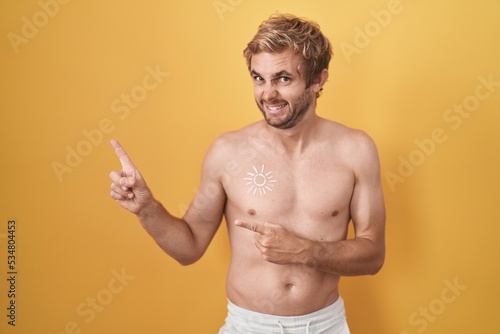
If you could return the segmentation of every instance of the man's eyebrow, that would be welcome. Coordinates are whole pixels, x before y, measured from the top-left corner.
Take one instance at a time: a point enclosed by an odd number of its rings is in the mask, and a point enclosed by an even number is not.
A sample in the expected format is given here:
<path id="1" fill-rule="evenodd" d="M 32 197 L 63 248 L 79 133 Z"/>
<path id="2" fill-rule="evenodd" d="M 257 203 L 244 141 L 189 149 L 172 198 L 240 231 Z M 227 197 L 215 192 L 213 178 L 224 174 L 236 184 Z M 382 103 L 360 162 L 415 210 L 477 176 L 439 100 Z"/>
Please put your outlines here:
<path id="1" fill-rule="evenodd" d="M 262 77 L 259 73 L 254 70 L 251 70 L 251 73 L 252 75 Z"/>
<path id="2" fill-rule="evenodd" d="M 273 75 L 273 78 L 277 78 L 285 76 L 288 76 L 289 77 L 293 75 L 285 70 L 281 70 L 283 71 L 278 72 Z"/>
<path id="3" fill-rule="evenodd" d="M 277 78 L 281 77 L 286 76 L 290 77 L 293 76 L 292 74 L 285 70 L 283 70 L 273 74 L 272 78 Z M 253 70 L 251 70 L 251 73 L 252 75 L 262 77 L 257 71 Z"/>

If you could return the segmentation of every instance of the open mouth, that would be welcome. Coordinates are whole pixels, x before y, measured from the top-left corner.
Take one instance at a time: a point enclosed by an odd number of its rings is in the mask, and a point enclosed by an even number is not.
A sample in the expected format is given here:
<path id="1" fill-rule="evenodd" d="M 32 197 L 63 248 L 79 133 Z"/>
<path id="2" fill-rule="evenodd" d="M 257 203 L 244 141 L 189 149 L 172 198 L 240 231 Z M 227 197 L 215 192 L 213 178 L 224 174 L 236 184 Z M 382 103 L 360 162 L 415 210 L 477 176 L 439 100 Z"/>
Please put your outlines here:
<path id="1" fill-rule="evenodd" d="M 288 104 L 289 103 L 284 102 L 284 103 L 272 105 L 266 105 L 267 109 L 272 113 L 276 113 L 279 112 L 285 108 Z"/>

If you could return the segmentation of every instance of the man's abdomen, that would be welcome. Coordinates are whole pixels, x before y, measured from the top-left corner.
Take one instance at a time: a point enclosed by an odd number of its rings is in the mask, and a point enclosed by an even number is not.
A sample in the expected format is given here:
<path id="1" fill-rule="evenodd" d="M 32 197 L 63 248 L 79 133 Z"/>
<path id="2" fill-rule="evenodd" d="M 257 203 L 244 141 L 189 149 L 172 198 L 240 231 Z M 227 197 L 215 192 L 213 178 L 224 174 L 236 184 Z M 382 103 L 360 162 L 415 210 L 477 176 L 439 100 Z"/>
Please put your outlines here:
<path id="1" fill-rule="evenodd" d="M 339 297 L 338 286 L 339 278 L 303 265 L 278 265 L 267 262 L 261 259 L 247 260 L 234 258 L 229 268 L 226 285 L 227 294 L 230 301 L 240 307 L 256 312 L 274 315 L 293 316 L 311 313 L 332 304 Z"/>

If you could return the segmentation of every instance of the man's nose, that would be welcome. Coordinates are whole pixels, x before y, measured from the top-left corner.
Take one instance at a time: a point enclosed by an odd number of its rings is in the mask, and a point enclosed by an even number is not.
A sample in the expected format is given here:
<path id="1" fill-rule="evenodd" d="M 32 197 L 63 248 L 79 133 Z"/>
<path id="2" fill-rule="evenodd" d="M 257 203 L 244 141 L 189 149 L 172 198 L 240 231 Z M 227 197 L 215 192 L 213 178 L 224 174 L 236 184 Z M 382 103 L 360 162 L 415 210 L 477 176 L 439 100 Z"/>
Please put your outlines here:
<path id="1" fill-rule="evenodd" d="M 263 100 L 268 101 L 270 101 L 278 97 L 278 92 L 277 90 L 272 83 L 267 83 L 264 88 L 262 95 Z"/>

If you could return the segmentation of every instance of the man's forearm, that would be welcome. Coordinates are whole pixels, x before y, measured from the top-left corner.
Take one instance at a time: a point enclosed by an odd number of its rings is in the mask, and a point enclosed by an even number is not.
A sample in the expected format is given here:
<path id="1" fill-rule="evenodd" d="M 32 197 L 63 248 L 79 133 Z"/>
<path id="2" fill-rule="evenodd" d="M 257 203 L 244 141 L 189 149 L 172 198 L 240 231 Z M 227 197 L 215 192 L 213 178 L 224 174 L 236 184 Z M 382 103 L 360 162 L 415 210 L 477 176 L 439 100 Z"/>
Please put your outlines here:
<path id="1" fill-rule="evenodd" d="M 304 251 L 304 256 L 301 262 L 318 270 L 341 276 L 373 275 L 377 273 L 383 265 L 385 253 L 383 246 L 378 245 L 372 240 L 365 238 L 355 238 L 357 239 L 346 240 L 335 242 L 322 242 L 306 240 L 306 251 Z"/>
<path id="2" fill-rule="evenodd" d="M 183 265 L 187 265 L 196 261 L 199 257 L 196 253 L 196 249 L 193 234 L 187 222 L 182 219 L 173 216 L 165 209 L 161 203 L 153 199 L 150 204 L 144 207 L 137 215 L 143 227 L 152 237 L 161 248 L 169 255 Z"/>

